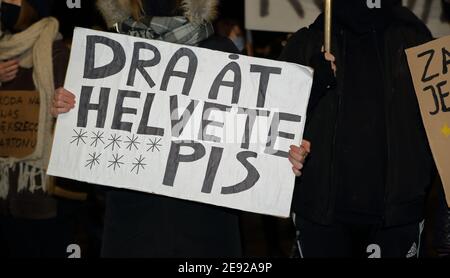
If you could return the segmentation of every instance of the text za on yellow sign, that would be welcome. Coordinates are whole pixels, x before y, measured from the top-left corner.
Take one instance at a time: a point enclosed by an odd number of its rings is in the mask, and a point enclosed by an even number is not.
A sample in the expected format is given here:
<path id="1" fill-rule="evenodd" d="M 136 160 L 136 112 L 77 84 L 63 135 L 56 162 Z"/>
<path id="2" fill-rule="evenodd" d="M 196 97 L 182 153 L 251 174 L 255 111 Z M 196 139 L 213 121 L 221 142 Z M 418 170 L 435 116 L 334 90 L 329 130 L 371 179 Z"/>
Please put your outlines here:
<path id="1" fill-rule="evenodd" d="M 34 151 L 36 143 L 39 118 L 39 96 L 37 91 L 0 91 L 0 157 L 8 157 L 21 158 L 29 155 Z"/>
<path id="2" fill-rule="evenodd" d="M 434 158 L 443 183 L 446 195 L 447 203 L 450 204 L 450 35 L 420 46 L 406 50 L 409 66 L 412 76 L 417 97 L 420 107 L 422 117 Z"/>

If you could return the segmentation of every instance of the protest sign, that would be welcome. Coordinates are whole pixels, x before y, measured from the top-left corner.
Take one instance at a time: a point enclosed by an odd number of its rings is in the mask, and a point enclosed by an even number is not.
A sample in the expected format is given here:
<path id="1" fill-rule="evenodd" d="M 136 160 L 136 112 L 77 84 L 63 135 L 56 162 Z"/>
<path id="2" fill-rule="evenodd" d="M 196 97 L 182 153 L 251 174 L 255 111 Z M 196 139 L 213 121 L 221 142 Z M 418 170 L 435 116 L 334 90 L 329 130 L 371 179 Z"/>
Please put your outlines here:
<path id="1" fill-rule="evenodd" d="M 313 23 L 324 7 L 324 0 L 245 0 L 245 21 L 246 29 L 255 30 L 267 31 L 286 32 L 291 33 L 296 31 Z M 429 0 L 423 1 L 407 0 L 403 0 L 403 5 L 415 13 L 429 28 L 435 37 L 442 37 L 450 34 L 450 23 L 447 18 L 443 15 L 443 10 L 441 0 Z M 367 0 L 368 5 L 372 7 L 378 7 L 377 0 Z"/>
<path id="2" fill-rule="evenodd" d="M 23 158 L 33 153 L 36 145 L 39 117 L 39 94 L 35 91 L 0 91 L 0 157 Z"/>
<path id="3" fill-rule="evenodd" d="M 450 204 L 450 100 L 450 35 L 449 36 L 406 50 L 409 65 L 417 97 L 420 107 L 422 117 L 434 158 L 442 180 L 444 187 L 448 204 Z"/>
<path id="4" fill-rule="evenodd" d="M 287 155 L 290 145 L 301 143 L 307 106 L 312 83 L 312 70 L 299 65 L 243 56 L 205 49 L 78 28 L 74 34 L 70 62 L 64 87 L 76 95 L 76 108 L 58 118 L 48 174 L 109 186 L 124 188 L 248 211 L 285 217 L 289 215 L 294 183 L 294 176 Z"/>

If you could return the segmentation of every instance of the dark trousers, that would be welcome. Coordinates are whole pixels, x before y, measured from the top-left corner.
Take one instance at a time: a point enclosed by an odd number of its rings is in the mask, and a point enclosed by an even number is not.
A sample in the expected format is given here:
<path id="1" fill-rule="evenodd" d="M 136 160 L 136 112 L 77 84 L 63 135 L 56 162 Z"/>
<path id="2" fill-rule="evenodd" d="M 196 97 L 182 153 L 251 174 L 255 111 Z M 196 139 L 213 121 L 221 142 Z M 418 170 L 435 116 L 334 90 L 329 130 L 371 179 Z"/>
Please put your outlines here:
<path id="1" fill-rule="evenodd" d="M 423 222 L 402 226 L 387 228 L 383 228 L 379 225 L 353 224 L 337 223 L 329 226 L 325 226 L 314 223 L 299 217 L 296 218 L 298 256 L 306 258 L 331 257 L 378 258 L 387 258 L 391 257 L 406 258 L 417 258 L 419 253 L 421 241 L 421 234 L 423 227 Z"/>

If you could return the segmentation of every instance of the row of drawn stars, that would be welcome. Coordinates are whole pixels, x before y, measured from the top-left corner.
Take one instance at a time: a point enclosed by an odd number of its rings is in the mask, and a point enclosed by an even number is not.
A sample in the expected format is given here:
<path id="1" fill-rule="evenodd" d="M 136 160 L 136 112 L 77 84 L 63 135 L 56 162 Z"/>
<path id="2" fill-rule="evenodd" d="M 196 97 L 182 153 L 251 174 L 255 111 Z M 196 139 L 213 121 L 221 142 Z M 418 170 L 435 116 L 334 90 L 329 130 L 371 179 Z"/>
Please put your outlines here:
<path id="1" fill-rule="evenodd" d="M 122 166 L 126 164 L 123 159 L 125 155 L 113 154 L 111 159 L 107 161 L 108 163 L 107 169 L 108 168 L 112 168 L 115 173 L 116 169 L 120 169 Z M 130 172 L 133 172 L 138 175 L 140 170 L 145 170 L 146 163 L 144 163 L 145 159 L 146 158 L 141 155 L 140 154 L 139 158 L 134 158 L 133 162 L 129 163 L 132 167 Z M 91 170 L 96 166 L 100 166 L 100 159 L 102 155 L 101 153 L 94 152 L 89 154 L 89 159 L 86 160 L 85 168 L 89 168 Z"/>
<path id="2" fill-rule="evenodd" d="M 109 138 L 104 137 L 104 132 L 99 131 L 95 132 L 91 132 L 92 134 L 88 136 L 88 132 L 81 129 L 78 131 L 73 128 L 74 135 L 70 138 L 72 138 L 70 144 L 76 144 L 78 147 L 81 143 L 85 145 L 89 143 L 88 140 L 91 139 L 90 146 L 97 147 L 100 143 L 105 145 L 104 150 L 109 148 L 113 151 L 116 149 L 120 149 L 125 145 L 125 149 L 131 150 L 133 149 L 138 150 L 142 142 L 139 141 L 139 137 L 133 134 L 132 136 L 124 136 L 127 138 L 123 138 L 121 135 L 115 134 L 110 134 Z M 149 138 L 149 142 L 145 144 L 148 146 L 147 151 L 160 151 L 161 144 L 160 143 L 162 139 L 160 138 L 153 138 L 153 140 Z"/>

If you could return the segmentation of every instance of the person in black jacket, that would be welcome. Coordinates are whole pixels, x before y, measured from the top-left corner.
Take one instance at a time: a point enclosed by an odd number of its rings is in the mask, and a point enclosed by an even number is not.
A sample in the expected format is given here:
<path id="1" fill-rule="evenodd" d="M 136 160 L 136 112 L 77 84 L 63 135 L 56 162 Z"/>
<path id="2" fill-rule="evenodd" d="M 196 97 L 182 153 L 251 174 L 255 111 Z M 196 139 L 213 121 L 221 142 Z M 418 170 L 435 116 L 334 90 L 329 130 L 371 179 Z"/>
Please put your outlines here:
<path id="1" fill-rule="evenodd" d="M 235 211 L 203 204 L 144 193 L 121 190 L 109 190 L 107 194 L 102 254 L 103 257 L 238 257 L 242 256 L 238 216 Z M 184 16 L 189 19 L 207 23 L 215 12 L 217 1 L 206 0 L 178 1 L 157 0 L 135 1 L 129 1 L 129 5 L 121 6 L 126 1 L 108 0 L 99 0 L 98 4 L 101 9 L 109 27 L 113 27 L 121 33 L 139 35 L 153 34 L 155 40 L 165 36 L 154 32 L 146 32 L 145 28 L 152 28 L 152 20 L 172 20 L 163 17 Z M 221 51 L 237 53 L 237 50 L 229 39 L 216 36 L 206 31 L 207 36 L 196 44 L 197 46 Z M 63 89 L 55 93 L 55 102 L 53 108 L 53 114 L 65 113 L 74 108 L 74 95 Z M 198 38 L 203 34 L 195 34 L 188 36 L 175 30 L 168 30 L 174 32 L 174 37 L 187 39 Z M 133 12 L 136 4 L 138 16 Z M 127 18 L 132 14 L 135 18 Z M 139 14 L 142 9 L 145 14 Z M 146 19 L 140 21 L 141 17 Z"/>
<path id="2" fill-rule="evenodd" d="M 418 255 L 424 215 L 425 200 L 434 172 L 434 166 L 419 110 L 406 58 L 405 49 L 425 43 L 433 37 L 428 29 L 412 12 L 401 6 L 401 1 L 380 0 L 381 8 L 369 8 L 365 0 L 335 0 L 333 6 L 332 54 L 325 60 L 322 53 L 324 20 L 322 15 L 308 28 L 301 29 L 290 39 L 281 56 L 281 60 L 307 65 L 315 68 L 313 87 L 303 145 L 291 148 L 290 157 L 294 172 L 298 175 L 293 204 L 296 225 L 298 229 L 298 245 L 301 256 L 312 257 L 413 257 Z M 333 61 L 334 73 L 328 61 Z M 312 152 L 304 161 L 311 148 Z"/>

